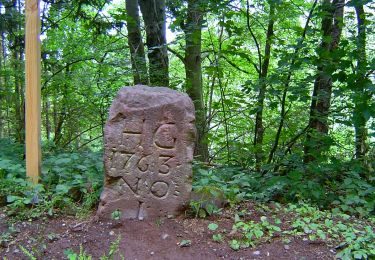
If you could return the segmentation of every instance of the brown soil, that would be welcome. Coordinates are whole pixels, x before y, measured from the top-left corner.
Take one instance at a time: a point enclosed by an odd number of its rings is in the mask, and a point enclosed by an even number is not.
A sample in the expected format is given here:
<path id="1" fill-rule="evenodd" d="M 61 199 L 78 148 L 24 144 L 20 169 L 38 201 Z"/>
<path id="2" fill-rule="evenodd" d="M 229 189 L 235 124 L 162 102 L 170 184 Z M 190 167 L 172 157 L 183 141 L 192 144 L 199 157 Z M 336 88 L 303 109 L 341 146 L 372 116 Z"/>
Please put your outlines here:
<path id="1" fill-rule="evenodd" d="M 278 259 L 334 259 L 334 254 L 326 243 L 312 243 L 301 238 L 290 238 L 291 242 L 285 245 L 280 237 L 259 245 L 255 248 L 250 248 L 234 251 L 228 245 L 227 241 L 219 243 L 212 241 L 213 232 L 207 229 L 208 224 L 214 222 L 219 224 L 220 230 L 215 232 L 222 232 L 228 234 L 231 230 L 233 220 L 224 214 L 219 217 L 208 219 L 198 219 L 181 217 L 174 219 L 160 219 L 152 222 L 128 220 L 120 222 L 116 221 L 95 221 L 94 216 L 85 220 L 80 220 L 70 217 L 64 217 L 42 221 L 22 222 L 15 224 L 11 229 L 6 222 L 5 214 L 0 214 L 0 231 L 3 235 L 10 230 L 14 232 L 11 238 L 7 239 L 2 238 L 2 243 L 0 249 L 0 255 L 4 259 L 29 259 L 22 251 L 20 246 L 24 247 L 28 252 L 32 252 L 39 259 L 68 259 L 64 254 L 64 250 L 70 249 L 78 253 L 81 245 L 87 254 L 92 255 L 93 259 L 98 259 L 105 254 L 108 254 L 111 243 L 120 236 L 119 254 L 114 259 L 127 259 L 135 260 L 152 259 Z M 191 246 L 182 247 L 178 244 L 183 240 L 191 240 Z"/>

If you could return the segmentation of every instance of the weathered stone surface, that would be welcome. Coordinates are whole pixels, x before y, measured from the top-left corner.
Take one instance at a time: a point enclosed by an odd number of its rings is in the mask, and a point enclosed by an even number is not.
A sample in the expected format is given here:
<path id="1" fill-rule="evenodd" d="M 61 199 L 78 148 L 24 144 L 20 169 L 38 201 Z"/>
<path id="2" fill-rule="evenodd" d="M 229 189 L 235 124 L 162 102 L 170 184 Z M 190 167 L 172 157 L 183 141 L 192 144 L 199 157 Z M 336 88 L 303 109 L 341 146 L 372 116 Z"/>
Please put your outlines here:
<path id="1" fill-rule="evenodd" d="M 98 216 L 108 218 L 114 210 L 120 210 L 123 218 L 132 218 L 136 219 L 153 218 L 179 214 L 188 205 L 191 189 L 192 161 L 196 131 L 194 123 L 195 119 L 193 103 L 187 95 L 164 87 L 150 87 L 138 85 L 134 87 L 125 87 L 120 90 L 110 109 L 109 118 L 105 127 L 105 151 L 104 155 L 105 177 L 105 182 L 98 211 Z"/>

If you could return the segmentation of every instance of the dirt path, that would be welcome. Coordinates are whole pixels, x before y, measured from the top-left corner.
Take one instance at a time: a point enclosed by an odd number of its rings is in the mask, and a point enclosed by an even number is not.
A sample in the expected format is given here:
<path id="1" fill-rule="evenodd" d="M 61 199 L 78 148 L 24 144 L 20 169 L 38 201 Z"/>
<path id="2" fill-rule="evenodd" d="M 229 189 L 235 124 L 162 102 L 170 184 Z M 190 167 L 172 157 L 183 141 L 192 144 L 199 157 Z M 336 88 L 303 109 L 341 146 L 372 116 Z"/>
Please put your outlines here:
<path id="1" fill-rule="evenodd" d="M 9 231 L 13 232 L 11 238 L 1 243 L 0 254 L 4 259 L 30 259 L 22 252 L 21 245 L 39 259 L 68 259 L 64 254 L 65 250 L 70 249 L 78 253 L 81 244 L 86 253 L 95 259 L 99 259 L 103 254 L 108 254 L 111 243 L 119 238 L 119 252 L 126 259 L 134 260 L 153 259 L 333 259 L 334 255 L 326 244 L 313 243 L 299 239 L 292 239 L 287 246 L 278 237 L 269 242 L 256 247 L 235 251 L 230 248 L 226 242 L 217 243 L 212 240 L 212 232 L 207 227 L 213 220 L 187 218 L 167 219 L 162 219 L 152 222 L 127 220 L 122 222 L 97 222 L 92 218 L 85 220 L 79 220 L 69 217 L 42 221 L 22 222 L 10 227 L 5 224 L 5 215 L 1 214 L 0 229 L 3 238 Z M 214 220 L 218 224 L 230 231 L 233 220 L 221 217 Z M 190 240 L 192 244 L 183 248 L 178 244 L 183 240 Z M 118 253 L 115 259 L 121 259 Z"/>

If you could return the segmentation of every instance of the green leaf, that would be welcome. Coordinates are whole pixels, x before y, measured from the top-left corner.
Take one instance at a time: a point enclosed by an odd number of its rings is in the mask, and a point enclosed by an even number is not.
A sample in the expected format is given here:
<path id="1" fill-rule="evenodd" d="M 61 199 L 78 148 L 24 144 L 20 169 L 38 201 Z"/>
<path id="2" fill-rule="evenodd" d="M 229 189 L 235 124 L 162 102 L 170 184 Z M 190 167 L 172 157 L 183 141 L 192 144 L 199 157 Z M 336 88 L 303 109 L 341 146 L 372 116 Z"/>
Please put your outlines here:
<path id="1" fill-rule="evenodd" d="M 353 255 L 355 259 L 367 259 L 367 254 L 362 251 L 355 251 L 353 254 Z"/>
<path id="2" fill-rule="evenodd" d="M 272 228 L 274 231 L 281 232 L 281 228 L 277 226 L 273 226 Z"/>
<path id="3" fill-rule="evenodd" d="M 182 247 L 187 247 L 191 246 L 191 240 L 182 240 L 179 242 L 179 246 Z"/>
<path id="4" fill-rule="evenodd" d="M 257 239 L 258 237 L 258 239 L 262 237 L 264 233 L 263 231 L 258 229 L 259 230 L 255 229 L 254 231 L 254 235 L 255 235 Z"/>
<path id="5" fill-rule="evenodd" d="M 326 238 L 326 237 L 325 233 L 321 230 L 318 229 L 317 232 L 316 232 L 319 237 L 323 240 L 327 239 Z"/>
<path id="6" fill-rule="evenodd" d="M 22 198 L 18 196 L 8 195 L 7 197 L 7 201 L 8 203 L 12 203 L 18 200 L 22 199 Z"/>
<path id="7" fill-rule="evenodd" d="M 55 160 L 55 164 L 67 164 L 71 163 L 72 159 L 68 157 L 69 158 L 62 158 Z"/>
<path id="8" fill-rule="evenodd" d="M 208 226 L 208 229 L 212 231 L 214 231 L 218 228 L 218 224 L 214 223 L 210 223 Z"/>
<path id="9" fill-rule="evenodd" d="M 201 218 L 206 218 L 207 216 L 207 214 L 205 210 L 201 208 L 200 208 L 198 212 L 198 216 Z"/>
<path id="10" fill-rule="evenodd" d="M 71 187 L 67 185 L 63 184 L 58 184 L 55 189 L 56 191 L 56 193 L 65 194 L 67 194 L 69 191 Z"/>
<path id="11" fill-rule="evenodd" d="M 217 242 L 221 242 L 223 240 L 223 236 L 220 234 L 214 234 L 213 237 L 213 241 Z"/>
<path id="12" fill-rule="evenodd" d="M 238 251 L 240 249 L 240 245 L 239 241 L 238 241 L 234 239 L 230 241 L 229 244 L 230 248 L 236 251 Z"/>

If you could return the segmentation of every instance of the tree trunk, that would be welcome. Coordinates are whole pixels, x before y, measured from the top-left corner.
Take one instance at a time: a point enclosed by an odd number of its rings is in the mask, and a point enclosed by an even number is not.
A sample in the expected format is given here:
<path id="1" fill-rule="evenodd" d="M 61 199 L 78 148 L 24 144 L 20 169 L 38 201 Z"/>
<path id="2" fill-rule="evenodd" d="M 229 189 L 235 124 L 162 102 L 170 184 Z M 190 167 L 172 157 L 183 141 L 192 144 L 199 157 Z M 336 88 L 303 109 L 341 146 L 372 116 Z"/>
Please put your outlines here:
<path id="1" fill-rule="evenodd" d="M 208 158 L 208 144 L 206 134 L 207 130 L 206 119 L 206 113 L 203 98 L 202 80 L 201 61 L 201 34 L 203 13 L 201 0 L 188 0 L 187 19 L 184 28 L 186 46 L 185 44 L 185 60 L 186 83 L 187 93 L 194 102 L 196 114 L 196 123 L 198 135 L 197 138 L 197 142 L 195 150 L 195 154 L 199 160 L 207 162 Z"/>
<path id="2" fill-rule="evenodd" d="M 313 4 L 311 8 L 307 19 L 304 28 L 303 32 L 300 39 L 299 39 L 293 54 L 289 68 L 289 70 L 286 76 L 284 83 L 283 96 L 282 94 L 281 104 L 280 119 L 274 143 L 269 154 L 269 155 L 267 163 L 271 163 L 277 150 L 280 138 L 286 117 L 287 113 L 286 106 L 286 100 L 288 91 L 292 76 L 293 71 L 293 67 L 298 58 L 299 52 L 302 47 L 302 43 L 304 42 L 309 24 L 318 0 L 314 0 Z"/>
<path id="3" fill-rule="evenodd" d="M 314 86 L 310 109 L 309 128 L 304 149 L 304 162 L 311 162 L 320 157 L 322 152 L 328 149 L 327 141 L 329 125 L 328 119 L 332 90 L 332 76 L 328 70 L 329 66 L 332 66 L 333 61 L 331 53 L 337 49 L 339 43 L 342 30 L 343 15 L 345 0 L 333 0 L 332 4 L 329 0 L 324 0 L 322 4 L 322 8 L 325 14 L 322 20 L 322 25 L 321 29 L 323 33 L 323 37 L 321 45 L 318 52 L 320 56 L 320 61 L 317 67 L 318 71 Z"/>
<path id="4" fill-rule="evenodd" d="M 61 106 L 61 108 L 58 108 L 58 102 L 54 103 L 54 137 L 53 141 L 55 145 L 59 145 L 63 136 L 63 127 L 66 122 L 65 123 L 67 116 L 67 110 L 68 110 L 66 101 L 68 98 L 68 86 L 66 82 L 61 89 L 62 93 Z M 70 72 L 70 67 L 67 65 L 65 68 L 65 72 L 67 79 Z"/>
<path id="5" fill-rule="evenodd" d="M 139 0 L 139 3 L 142 14 L 146 29 L 146 43 L 148 48 L 149 70 L 150 85 L 155 86 L 162 86 L 169 87 L 169 81 L 168 68 L 169 64 L 167 51 L 166 36 L 166 21 L 165 4 L 165 0 Z"/>
<path id="6" fill-rule="evenodd" d="M 356 71 L 356 78 L 354 102 L 355 106 L 353 113 L 353 119 L 355 131 L 355 155 L 357 159 L 361 159 L 365 156 L 368 149 L 366 144 L 367 136 L 366 119 L 363 112 L 368 106 L 367 102 L 369 98 L 365 91 L 365 85 L 368 80 L 366 76 L 366 67 L 367 63 L 366 54 L 366 16 L 363 5 L 357 4 L 355 7 L 357 18 L 357 26 L 358 30 L 357 41 L 357 55 L 358 55 Z"/>
<path id="7" fill-rule="evenodd" d="M 46 96 L 45 105 L 45 122 L 46 138 L 49 142 L 50 140 L 51 128 L 50 115 L 49 117 L 50 111 L 50 103 L 49 98 L 50 97 Z"/>
<path id="8" fill-rule="evenodd" d="M 12 60 L 13 74 L 14 82 L 14 91 L 13 102 L 15 114 L 15 127 L 16 131 L 13 135 L 18 142 L 23 143 L 25 139 L 25 133 L 24 110 L 24 90 L 23 69 L 21 65 L 23 64 L 23 52 L 24 54 L 23 39 L 24 37 L 20 33 L 22 30 L 19 17 L 22 13 L 19 0 L 13 0 L 11 5 L 5 8 L 6 13 L 10 14 L 12 18 L 9 23 L 8 31 L 9 35 L 9 49 L 11 54 Z"/>
<path id="9" fill-rule="evenodd" d="M 5 94 L 3 97 L 4 101 L 2 104 L 6 103 L 5 104 L 5 110 L 4 121 L 3 136 L 5 136 L 5 132 L 8 138 L 9 137 L 11 136 L 11 129 L 9 117 L 10 117 L 10 112 L 11 100 L 12 98 L 9 89 L 8 90 L 9 84 L 9 73 L 5 73 L 5 74 L 2 78 L 2 85 L 0 86 L 3 86 L 5 90 Z M 5 33 L 5 28 L 4 30 L 1 34 L 1 38 L 2 46 L 1 52 L 3 67 L 5 69 L 7 65 L 7 57 L 6 52 L 7 52 L 6 48 Z M 6 131 L 5 130 L 5 125 L 6 127 Z"/>
<path id="10" fill-rule="evenodd" d="M 126 23 L 127 21 L 128 38 L 128 42 L 130 50 L 133 75 L 134 80 L 134 84 L 143 84 L 148 85 L 148 79 L 146 62 L 144 48 L 140 27 L 139 13 L 138 6 L 138 0 L 126 0 L 126 6 L 127 16 Z"/>
<path id="11" fill-rule="evenodd" d="M 258 172 L 260 170 L 264 155 L 263 150 L 263 139 L 264 135 L 263 116 L 264 101 L 265 97 L 267 83 L 266 82 L 267 77 L 271 51 L 272 39 L 274 33 L 273 26 L 274 28 L 275 8 L 274 3 L 270 0 L 270 9 L 266 40 L 265 50 L 263 62 L 261 65 L 260 76 L 259 81 L 260 87 L 257 99 L 257 109 L 255 127 L 254 143 L 255 149 L 256 168 Z"/>
<path id="12" fill-rule="evenodd" d="M 3 93 L 0 90 L 0 139 L 3 138 L 3 134 L 4 132 L 5 126 L 3 118 L 3 109 L 5 109 L 2 105 L 6 104 L 5 97 L 5 95 L 3 95 L 6 91 L 5 81 L 3 75 L 2 77 L 3 71 L 4 68 L 5 70 L 5 59 L 3 50 L 4 42 L 4 38 L 3 34 L 4 34 L 3 30 L 3 26 L 1 24 L 0 29 L 0 87 L 4 89 Z M 0 10 L 3 8 L 2 3 L 0 3 Z"/>

